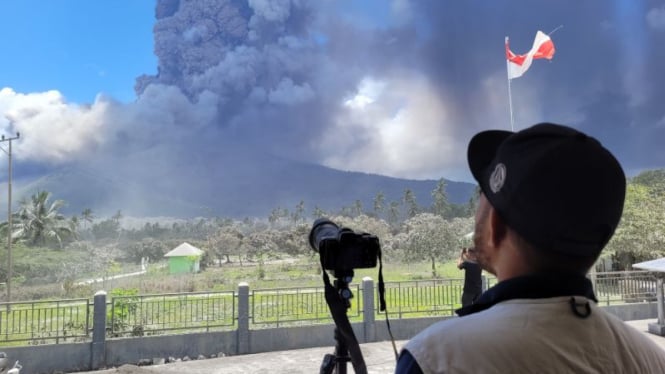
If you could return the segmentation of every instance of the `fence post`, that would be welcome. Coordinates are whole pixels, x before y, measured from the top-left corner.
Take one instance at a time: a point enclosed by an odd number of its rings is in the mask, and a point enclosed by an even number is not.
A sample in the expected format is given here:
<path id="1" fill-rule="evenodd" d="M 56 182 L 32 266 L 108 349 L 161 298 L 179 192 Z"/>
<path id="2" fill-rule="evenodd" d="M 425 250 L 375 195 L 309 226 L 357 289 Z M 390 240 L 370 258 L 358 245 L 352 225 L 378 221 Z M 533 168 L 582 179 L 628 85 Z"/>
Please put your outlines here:
<path id="1" fill-rule="evenodd" d="M 238 283 L 238 318 L 237 341 L 237 354 L 246 354 L 250 352 L 249 331 L 249 285 L 245 282 Z"/>
<path id="2" fill-rule="evenodd" d="M 95 370 L 100 368 L 105 367 L 105 343 L 106 321 L 106 291 L 101 290 L 94 294 L 93 320 L 91 354 L 91 361 L 90 363 L 91 369 Z"/>
<path id="3" fill-rule="evenodd" d="M 371 277 L 364 277 L 362 281 L 363 293 L 363 316 L 364 338 L 364 342 L 372 342 L 376 341 L 375 315 L 374 294 L 374 285 Z"/>
<path id="4" fill-rule="evenodd" d="M 591 268 L 593 269 L 589 272 L 588 277 L 590 280 L 592 284 L 592 288 L 595 294 L 597 293 L 597 277 L 595 269 Z"/>

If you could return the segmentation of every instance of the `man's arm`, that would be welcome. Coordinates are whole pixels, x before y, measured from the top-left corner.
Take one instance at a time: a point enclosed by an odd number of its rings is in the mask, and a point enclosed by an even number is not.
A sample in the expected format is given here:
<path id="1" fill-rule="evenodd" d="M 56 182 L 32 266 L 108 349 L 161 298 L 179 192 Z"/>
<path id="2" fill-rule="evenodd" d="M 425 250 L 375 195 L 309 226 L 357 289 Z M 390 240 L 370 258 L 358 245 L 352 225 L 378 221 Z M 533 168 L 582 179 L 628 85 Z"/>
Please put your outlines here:
<path id="1" fill-rule="evenodd" d="M 396 365 L 395 374 L 423 374 L 422 370 L 415 359 L 408 350 L 404 349 L 401 353 L 398 360 Z"/>

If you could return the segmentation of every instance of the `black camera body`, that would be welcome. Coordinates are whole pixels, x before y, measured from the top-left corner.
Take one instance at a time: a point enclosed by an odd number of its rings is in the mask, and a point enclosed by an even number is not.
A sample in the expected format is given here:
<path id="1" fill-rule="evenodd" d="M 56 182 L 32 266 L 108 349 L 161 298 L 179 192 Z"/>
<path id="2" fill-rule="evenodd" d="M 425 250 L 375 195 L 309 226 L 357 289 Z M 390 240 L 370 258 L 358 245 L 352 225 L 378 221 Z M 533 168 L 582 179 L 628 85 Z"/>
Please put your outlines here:
<path id="1" fill-rule="evenodd" d="M 352 270 L 358 268 L 373 268 L 377 266 L 377 259 L 380 254 L 380 247 L 379 240 L 376 236 L 366 233 L 357 233 L 350 229 L 346 228 L 339 228 L 336 224 L 329 220 L 325 219 L 318 219 L 314 223 L 309 236 L 309 243 L 314 250 L 319 252 L 324 269 L 337 271 Z"/>

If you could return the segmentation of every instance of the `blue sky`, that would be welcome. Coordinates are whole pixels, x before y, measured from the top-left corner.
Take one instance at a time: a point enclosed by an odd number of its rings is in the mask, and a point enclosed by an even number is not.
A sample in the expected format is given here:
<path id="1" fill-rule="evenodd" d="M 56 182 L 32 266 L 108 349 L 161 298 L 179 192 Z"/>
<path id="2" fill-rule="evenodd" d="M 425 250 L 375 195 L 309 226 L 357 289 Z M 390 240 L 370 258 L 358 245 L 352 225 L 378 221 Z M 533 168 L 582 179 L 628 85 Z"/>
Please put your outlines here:
<path id="1" fill-rule="evenodd" d="M 153 43 L 152 28 L 154 24 L 155 1 L 143 0 L 114 0 L 110 1 L 70 0 L 18 0 L 20 1 L 0 1 L 0 28 L 2 57 L 0 61 L 0 87 L 10 87 L 19 93 L 40 92 L 54 89 L 59 90 L 69 102 L 91 103 L 98 93 L 104 93 L 124 102 L 135 100 L 134 81 L 139 74 L 152 74 L 156 72 L 157 60 L 153 53 Z"/>
<path id="2" fill-rule="evenodd" d="M 135 100 L 134 86 L 135 78 L 142 74 L 156 74 L 157 60 L 153 52 L 153 36 L 152 31 L 155 21 L 155 0 L 114 0 L 108 1 L 86 0 L 22 0 L 0 2 L 0 35 L 4 35 L 2 45 L 4 58 L 0 59 L 0 87 L 10 87 L 21 93 L 40 92 L 54 89 L 60 91 L 69 102 L 91 103 L 99 92 L 124 102 Z M 338 1 L 332 6 L 345 13 L 350 22 L 364 25 L 368 28 L 384 28 L 389 26 L 391 14 L 384 0 L 366 0 L 362 1 Z"/>

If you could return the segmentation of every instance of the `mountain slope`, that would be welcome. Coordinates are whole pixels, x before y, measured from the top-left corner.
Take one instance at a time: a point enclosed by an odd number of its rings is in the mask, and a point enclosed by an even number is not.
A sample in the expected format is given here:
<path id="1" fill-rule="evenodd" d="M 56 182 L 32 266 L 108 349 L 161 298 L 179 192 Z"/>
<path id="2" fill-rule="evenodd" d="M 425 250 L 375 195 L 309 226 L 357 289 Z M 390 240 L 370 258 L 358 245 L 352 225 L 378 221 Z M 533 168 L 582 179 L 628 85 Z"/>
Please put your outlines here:
<path id="1" fill-rule="evenodd" d="M 104 168 L 83 164 L 63 166 L 49 171 L 40 176 L 14 177 L 14 208 L 21 197 L 28 197 L 38 191 L 45 190 L 52 193 L 52 198 L 65 200 L 68 204 L 63 210 L 65 214 L 79 214 L 83 209 L 90 208 L 98 216 L 111 215 L 120 209 L 124 215 L 141 217 L 162 216 L 185 218 L 210 215 L 240 218 L 251 216 L 265 217 L 275 208 L 280 207 L 292 210 L 301 200 L 305 202 L 306 215 L 310 215 L 315 206 L 328 211 L 338 211 L 344 206 L 350 206 L 359 199 L 366 210 L 371 210 L 374 198 L 381 190 L 387 203 L 401 200 L 405 189 L 412 189 L 420 206 L 431 206 L 431 193 L 438 181 L 432 180 L 419 181 L 395 178 L 363 173 L 341 171 L 317 165 L 294 162 L 278 158 L 258 155 L 244 156 L 217 153 L 193 156 L 179 164 L 166 167 L 150 167 L 127 160 L 121 168 Z M 466 203 L 475 189 L 475 184 L 447 181 L 447 194 L 452 203 Z M 151 158 L 159 155 L 142 155 Z"/>

